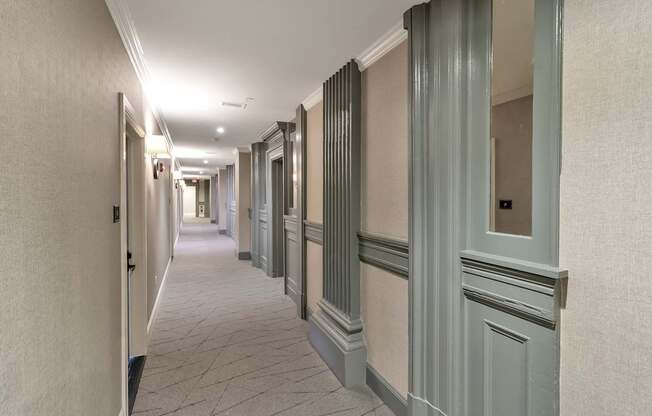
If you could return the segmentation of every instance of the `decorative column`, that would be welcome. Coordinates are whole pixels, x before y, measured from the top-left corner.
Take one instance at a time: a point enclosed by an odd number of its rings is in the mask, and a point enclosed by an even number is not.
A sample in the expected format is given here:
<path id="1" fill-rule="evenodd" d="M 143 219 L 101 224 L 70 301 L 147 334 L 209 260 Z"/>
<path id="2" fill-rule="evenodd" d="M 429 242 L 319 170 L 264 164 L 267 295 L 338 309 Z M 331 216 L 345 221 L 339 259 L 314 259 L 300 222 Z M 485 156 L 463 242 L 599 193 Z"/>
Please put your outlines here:
<path id="1" fill-rule="evenodd" d="M 351 60 L 323 85 L 324 109 L 324 187 L 323 297 L 319 304 L 319 310 L 311 317 L 309 340 L 345 387 L 365 383 L 366 351 L 362 336 L 362 322 L 360 318 L 360 281 L 357 234 L 360 227 L 360 157 L 361 105 L 361 75 L 357 63 Z"/>
<path id="2" fill-rule="evenodd" d="M 264 243 L 260 227 L 260 210 L 264 208 L 265 202 L 265 189 L 266 185 L 265 172 L 265 153 L 267 148 L 266 143 L 260 142 L 252 143 L 252 170 L 251 174 L 252 182 L 252 210 L 251 214 L 252 226 L 252 265 L 258 268 L 262 267 L 261 257 L 264 252 Z"/>

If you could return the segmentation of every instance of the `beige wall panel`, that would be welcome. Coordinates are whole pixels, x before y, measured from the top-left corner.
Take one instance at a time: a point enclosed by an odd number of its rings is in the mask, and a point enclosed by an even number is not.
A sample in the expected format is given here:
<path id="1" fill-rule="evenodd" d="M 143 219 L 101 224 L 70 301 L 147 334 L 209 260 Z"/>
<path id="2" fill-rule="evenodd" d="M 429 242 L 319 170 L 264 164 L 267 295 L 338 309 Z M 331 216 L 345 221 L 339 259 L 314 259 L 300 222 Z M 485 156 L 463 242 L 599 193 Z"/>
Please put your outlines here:
<path id="1" fill-rule="evenodd" d="M 307 220 L 318 223 L 323 223 L 323 100 L 307 111 L 307 136 L 306 155 L 307 163 L 306 196 L 307 204 L 306 216 Z"/>
<path id="2" fill-rule="evenodd" d="M 405 41 L 362 73 L 362 109 L 361 226 L 362 230 L 395 238 L 408 239 L 408 133 L 407 100 L 408 96 L 407 45 Z M 381 269 L 361 263 L 361 302 L 369 364 L 401 394 L 406 398 L 408 378 L 408 281 Z"/>
<path id="3" fill-rule="evenodd" d="M 367 361 L 376 370 L 405 398 L 407 397 L 408 379 L 408 281 L 386 271 L 361 262 L 361 289 L 364 295 L 361 299 L 361 311 L 364 324 L 364 334 L 367 345 Z"/>
<path id="4" fill-rule="evenodd" d="M 652 284 L 650 279 L 652 243 L 652 120 L 650 108 L 652 93 L 652 4 L 647 0 L 566 0 L 564 13 L 563 138 L 561 190 L 561 265 L 569 270 L 567 305 L 561 316 L 561 415 L 649 415 L 652 405 Z"/>
<path id="5" fill-rule="evenodd" d="M 3 173 L 0 178 L 0 290 L 4 298 L 0 304 L 0 415 L 118 415 L 121 405 L 121 296 L 120 225 L 112 223 L 111 206 L 120 202 L 120 161 L 118 135 L 118 92 L 125 92 L 143 125 L 143 116 L 140 85 L 103 0 L 9 0 L 0 2 L 0 132 L 0 165 Z"/>
<path id="6" fill-rule="evenodd" d="M 311 241 L 307 241 L 306 247 L 307 295 L 307 304 L 311 313 L 317 311 L 319 301 L 323 296 L 323 253 L 322 246 Z"/>
<path id="7" fill-rule="evenodd" d="M 366 231 L 407 239 L 408 225 L 408 134 L 407 99 L 408 95 L 407 64 L 407 43 L 404 42 L 363 72 L 362 83 L 362 140 L 361 149 L 362 155 L 361 178 L 361 228 Z"/>

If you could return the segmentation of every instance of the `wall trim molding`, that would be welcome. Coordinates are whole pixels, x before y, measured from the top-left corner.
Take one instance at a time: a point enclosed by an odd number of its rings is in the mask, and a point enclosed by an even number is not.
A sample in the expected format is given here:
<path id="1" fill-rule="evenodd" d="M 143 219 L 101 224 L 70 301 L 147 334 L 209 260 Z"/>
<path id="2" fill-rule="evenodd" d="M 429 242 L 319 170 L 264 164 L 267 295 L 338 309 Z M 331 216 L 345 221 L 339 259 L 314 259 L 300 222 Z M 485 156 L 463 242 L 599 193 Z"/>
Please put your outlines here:
<path id="1" fill-rule="evenodd" d="M 408 279 L 409 275 L 409 242 L 407 241 L 361 231 L 358 233 L 359 249 L 359 259 L 363 262 L 375 266 L 392 273 L 402 278 Z"/>
<path id="2" fill-rule="evenodd" d="M 366 377 L 366 383 L 371 389 L 390 409 L 397 416 L 407 416 L 407 402 L 382 375 L 367 362 Z"/>
<path id="3" fill-rule="evenodd" d="M 323 224 L 309 221 L 310 220 L 304 220 L 305 240 L 311 241 L 320 245 L 323 245 Z"/>
<path id="4" fill-rule="evenodd" d="M 166 288 L 167 279 L 169 274 L 169 270 L 172 262 L 172 258 L 170 257 L 167 264 L 161 284 L 159 288 L 149 321 L 147 327 L 147 338 L 150 339 L 151 335 L 151 329 L 156 319 L 159 312 L 162 296 Z"/>
<path id="5" fill-rule="evenodd" d="M 365 70 L 400 44 L 407 39 L 408 34 L 404 27 L 403 19 L 394 24 L 391 29 L 385 33 L 369 47 L 360 54 L 356 59 L 361 71 Z"/>
<path id="6" fill-rule="evenodd" d="M 173 153 L 174 146 L 171 135 L 162 113 L 153 99 L 149 96 L 148 87 L 151 83 L 151 75 L 145 59 L 141 43 L 133 22 L 130 12 L 125 0 L 104 0 L 109 10 L 121 39 L 139 80 L 146 100 L 149 104 L 155 119 L 159 125 L 164 136 L 165 136 L 170 153 Z"/>
<path id="7" fill-rule="evenodd" d="M 313 92 L 306 98 L 303 100 L 302 104 L 307 112 L 309 110 L 312 108 L 320 102 L 323 101 L 323 86 L 319 85 L 321 86 Z"/>
<path id="8" fill-rule="evenodd" d="M 403 19 L 401 19 L 371 45 L 366 49 L 355 59 L 359 66 L 360 71 L 363 71 L 369 67 L 407 39 L 408 34 L 404 27 Z M 323 100 L 323 84 L 303 100 L 302 104 L 307 111 Z"/>
<path id="9" fill-rule="evenodd" d="M 463 284 L 463 292 L 466 298 L 521 318 L 550 329 L 555 329 L 556 322 L 552 314 L 544 309 L 522 302 L 493 293 L 488 291 L 473 287 L 469 285 Z"/>

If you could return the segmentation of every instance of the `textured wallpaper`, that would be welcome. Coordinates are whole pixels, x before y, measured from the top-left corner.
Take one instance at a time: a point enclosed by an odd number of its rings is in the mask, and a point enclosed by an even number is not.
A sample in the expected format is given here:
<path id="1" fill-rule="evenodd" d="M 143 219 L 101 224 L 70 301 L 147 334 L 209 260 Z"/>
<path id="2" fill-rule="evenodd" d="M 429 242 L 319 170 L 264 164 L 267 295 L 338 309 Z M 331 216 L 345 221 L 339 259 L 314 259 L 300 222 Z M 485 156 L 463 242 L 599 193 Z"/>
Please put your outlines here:
<path id="1" fill-rule="evenodd" d="M 0 4 L 0 162 L 2 169 L 0 180 L 0 253 L 0 414 L 10 416 L 53 415 L 117 415 L 120 409 L 121 339 L 120 226 L 112 223 L 112 205 L 120 201 L 120 184 L 118 126 L 118 92 L 125 92 L 136 110 L 142 109 L 140 85 L 109 13 L 103 0 L 3 0 Z"/>
<path id="2" fill-rule="evenodd" d="M 561 416 L 649 415 L 652 408 L 652 218 L 652 26 L 652 3 L 648 0 L 566 0 L 564 13 L 563 138 L 561 190 L 560 262 L 569 272 L 567 305 L 561 316 Z"/>
<path id="3" fill-rule="evenodd" d="M 407 42 L 405 41 L 364 71 L 362 79 L 361 210 L 361 230 L 369 232 L 406 240 L 408 235 L 408 115 L 408 54 Z M 406 280 L 373 266 L 361 264 L 361 305 L 365 339 L 367 343 L 367 357 L 369 364 L 401 394 L 406 398 L 408 382 L 408 288 Z"/>

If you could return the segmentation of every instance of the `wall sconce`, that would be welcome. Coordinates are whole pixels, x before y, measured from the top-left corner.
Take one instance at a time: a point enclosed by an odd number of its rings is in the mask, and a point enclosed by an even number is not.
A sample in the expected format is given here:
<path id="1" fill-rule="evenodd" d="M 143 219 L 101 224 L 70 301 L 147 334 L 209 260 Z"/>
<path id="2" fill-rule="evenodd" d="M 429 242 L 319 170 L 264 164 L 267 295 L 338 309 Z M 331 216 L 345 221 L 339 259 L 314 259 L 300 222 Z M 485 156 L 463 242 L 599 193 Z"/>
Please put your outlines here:
<path id="1" fill-rule="evenodd" d="M 154 179 L 158 179 L 160 174 L 165 171 L 165 164 L 158 159 L 171 159 L 171 157 L 165 136 L 161 135 L 148 135 L 146 138 L 146 153 L 150 156 L 152 161 L 153 175 Z"/>

